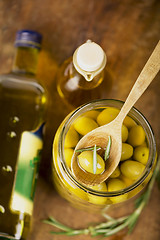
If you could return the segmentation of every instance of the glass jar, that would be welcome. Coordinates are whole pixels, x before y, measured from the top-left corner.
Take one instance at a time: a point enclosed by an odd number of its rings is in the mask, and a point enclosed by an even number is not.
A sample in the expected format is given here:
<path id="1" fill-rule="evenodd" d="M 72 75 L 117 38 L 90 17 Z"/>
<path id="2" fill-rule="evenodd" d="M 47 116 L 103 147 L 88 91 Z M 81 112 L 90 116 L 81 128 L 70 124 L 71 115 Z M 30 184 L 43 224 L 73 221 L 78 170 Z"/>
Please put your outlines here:
<path id="1" fill-rule="evenodd" d="M 66 199 L 70 202 L 76 207 L 83 209 L 94 210 L 92 211 L 103 209 L 107 207 L 113 206 L 117 206 L 134 198 L 140 194 L 145 188 L 152 175 L 156 160 L 156 145 L 152 129 L 145 117 L 135 108 L 132 108 L 128 115 L 136 124 L 141 125 L 145 132 L 146 143 L 149 150 L 149 155 L 148 160 L 141 175 L 135 181 L 131 181 L 119 190 L 113 191 L 107 191 L 107 189 L 96 190 L 91 187 L 84 185 L 77 181 L 67 164 L 65 157 L 65 147 L 64 149 L 66 135 L 75 120 L 81 116 L 84 116 L 87 112 L 96 110 L 101 112 L 103 108 L 110 107 L 121 109 L 123 102 L 116 100 L 96 100 L 83 105 L 78 108 L 67 116 L 61 124 L 59 128 L 56 133 L 53 145 L 53 180 L 56 188 L 59 193 L 62 197 Z M 120 175 L 118 179 L 122 180 Z"/>

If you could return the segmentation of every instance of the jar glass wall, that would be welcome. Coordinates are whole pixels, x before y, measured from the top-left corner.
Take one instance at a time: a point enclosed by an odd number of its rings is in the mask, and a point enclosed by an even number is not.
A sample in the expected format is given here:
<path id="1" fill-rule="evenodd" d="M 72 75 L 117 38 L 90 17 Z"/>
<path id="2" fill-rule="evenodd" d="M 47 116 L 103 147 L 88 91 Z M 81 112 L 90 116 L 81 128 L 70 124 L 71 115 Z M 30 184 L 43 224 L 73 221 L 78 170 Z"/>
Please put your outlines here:
<path id="1" fill-rule="evenodd" d="M 135 107 L 128 113 L 129 119 L 124 120 L 130 135 L 132 124 L 143 128 L 145 135 L 145 142 L 138 147 L 150 150 L 147 158 L 147 162 L 144 163 L 143 156 L 147 153 L 143 152 L 138 153 L 138 158 L 140 157 L 140 163 L 136 156 L 134 158 L 136 146 L 133 143 L 133 152 L 129 158 L 120 161 L 117 172 L 116 172 L 104 183 L 99 187 L 92 187 L 86 186 L 77 181 L 70 168 L 70 162 L 76 142 L 83 136 L 81 132 L 76 133 L 75 129 L 72 131 L 75 125 L 75 121 L 82 116 L 84 116 L 97 122 L 97 116 L 106 108 L 115 110 L 115 109 L 121 109 L 123 102 L 116 100 L 97 100 L 86 104 L 78 108 L 64 119 L 56 133 L 53 145 L 53 180 L 59 194 L 78 208 L 98 210 L 111 206 L 125 203 L 144 190 L 153 173 L 156 160 L 156 146 L 154 136 L 151 127 L 146 119 Z M 134 165 L 136 163 L 140 169 L 141 168 L 137 176 L 128 176 L 127 174 L 131 175 L 138 169 Z M 132 169 L 132 173 L 124 172 L 128 167 Z M 114 112 L 110 115 L 114 116 Z M 127 139 L 125 144 L 128 144 Z M 78 140 L 76 139 L 78 134 Z M 66 144 L 66 138 L 68 139 Z"/>

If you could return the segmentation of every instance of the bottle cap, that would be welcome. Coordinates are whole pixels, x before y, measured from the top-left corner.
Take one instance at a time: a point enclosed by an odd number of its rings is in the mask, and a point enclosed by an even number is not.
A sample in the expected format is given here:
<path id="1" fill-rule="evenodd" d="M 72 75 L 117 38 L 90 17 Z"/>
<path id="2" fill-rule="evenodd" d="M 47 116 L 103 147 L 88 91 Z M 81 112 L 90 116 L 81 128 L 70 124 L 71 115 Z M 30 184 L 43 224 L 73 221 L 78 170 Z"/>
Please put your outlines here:
<path id="1" fill-rule="evenodd" d="M 87 41 L 87 42 L 82 45 L 78 48 L 76 50 L 73 55 L 73 63 L 75 68 L 80 74 L 84 76 L 84 78 L 88 81 L 92 81 L 93 78 L 101 72 L 104 68 L 107 60 L 106 55 L 102 48 L 97 44 L 93 42 L 90 40 Z"/>
<path id="2" fill-rule="evenodd" d="M 88 41 L 79 47 L 77 51 L 77 63 L 82 70 L 91 72 L 94 71 L 98 70 L 101 66 L 104 60 L 105 56 L 103 49 L 97 44 L 96 43 L 89 40 Z"/>
<path id="3" fill-rule="evenodd" d="M 42 36 L 41 34 L 35 31 L 29 30 L 21 30 L 19 31 L 18 31 L 16 35 L 15 46 L 18 47 L 29 47 L 36 48 L 40 49 L 41 48 Z"/>

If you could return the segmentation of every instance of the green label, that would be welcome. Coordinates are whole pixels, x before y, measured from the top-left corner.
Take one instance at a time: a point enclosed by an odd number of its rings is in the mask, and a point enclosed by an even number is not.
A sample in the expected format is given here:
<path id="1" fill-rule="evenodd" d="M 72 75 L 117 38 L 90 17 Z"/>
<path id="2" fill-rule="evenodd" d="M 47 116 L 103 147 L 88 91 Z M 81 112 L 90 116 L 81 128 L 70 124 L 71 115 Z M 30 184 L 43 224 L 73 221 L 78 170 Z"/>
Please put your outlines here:
<path id="1" fill-rule="evenodd" d="M 24 132 L 22 135 L 19 154 L 18 160 L 17 171 L 15 181 L 15 185 L 14 190 L 12 196 L 12 202 L 11 207 L 13 210 L 25 212 L 30 214 L 32 213 L 33 205 L 33 200 L 35 189 L 35 185 L 38 174 L 37 174 L 39 166 L 41 149 L 42 149 L 42 139 L 40 138 L 36 135 L 30 132 Z"/>

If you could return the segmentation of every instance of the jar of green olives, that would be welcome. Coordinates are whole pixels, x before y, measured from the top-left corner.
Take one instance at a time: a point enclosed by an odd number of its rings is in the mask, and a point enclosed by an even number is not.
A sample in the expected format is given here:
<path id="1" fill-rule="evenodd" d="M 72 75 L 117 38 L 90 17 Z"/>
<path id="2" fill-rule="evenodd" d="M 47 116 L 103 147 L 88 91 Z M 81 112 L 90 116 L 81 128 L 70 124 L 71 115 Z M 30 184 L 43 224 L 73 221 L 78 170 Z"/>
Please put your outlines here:
<path id="1" fill-rule="evenodd" d="M 139 194 L 146 186 L 152 175 L 156 161 L 156 146 L 154 136 L 151 127 L 146 119 L 136 108 L 132 108 L 131 110 L 124 120 L 122 127 L 122 151 L 120 163 L 108 179 L 100 184 L 95 186 L 87 186 L 78 181 L 71 171 L 71 161 L 75 146 L 81 138 L 90 131 L 111 121 L 117 116 L 123 104 L 123 102 L 116 100 L 96 100 L 81 106 L 67 116 L 61 124 L 55 136 L 53 146 L 53 180 L 56 188 L 60 195 L 77 207 L 84 209 L 90 209 L 97 210 L 119 204 L 125 202 L 125 203 Z M 93 166 L 92 157 L 93 153 L 92 149 L 83 149 L 79 155 L 80 163 L 85 171 L 92 172 Z"/>

